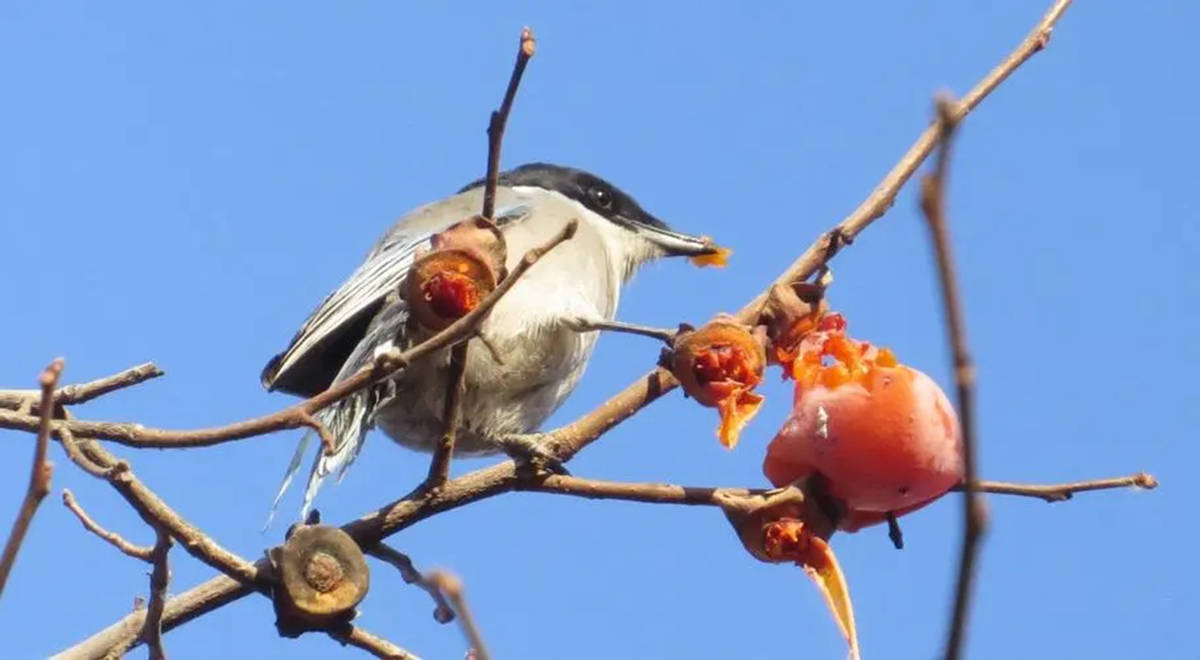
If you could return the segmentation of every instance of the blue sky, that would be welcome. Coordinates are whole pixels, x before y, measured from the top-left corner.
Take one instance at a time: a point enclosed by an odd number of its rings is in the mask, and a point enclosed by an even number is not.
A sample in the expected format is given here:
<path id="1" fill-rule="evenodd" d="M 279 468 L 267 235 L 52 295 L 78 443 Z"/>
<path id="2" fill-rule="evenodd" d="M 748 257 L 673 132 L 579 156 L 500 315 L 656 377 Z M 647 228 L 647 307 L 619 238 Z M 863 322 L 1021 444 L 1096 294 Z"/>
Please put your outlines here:
<path id="1" fill-rule="evenodd" d="M 6 3 L 1 7 L 0 280 L 9 283 L 0 336 L 0 385 L 28 388 L 48 359 L 66 356 L 68 381 L 87 380 L 153 359 L 169 376 L 76 409 L 79 416 L 181 428 L 218 424 L 278 409 L 291 399 L 260 390 L 257 372 L 325 293 L 340 282 L 394 217 L 482 175 L 486 116 L 502 94 L 520 26 L 531 24 L 540 38 L 510 125 L 503 162 L 556 161 L 600 172 L 678 228 L 711 235 L 737 250 L 729 269 L 700 271 L 678 262 L 650 266 L 625 292 L 620 318 L 665 326 L 737 308 L 860 201 L 928 122 L 934 90 L 965 91 L 1019 41 L 1049 2 L 921 3 L 656 4 L 494 3 L 471 9 L 440 3 Z M 1152 471 L 1164 484 L 1156 491 L 1087 493 L 1063 505 L 994 496 L 970 638 L 970 657 L 1182 657 L 1196 654 L 1195 497 L 1185 494 L 1199 456 L 1193 437 L 1200 420 L 1190 371 L 1198 361 L 1196 172 L 1195 5 L 1171 1 L 1137 6 L 1111 1 L 1080 2 L 1064 17 L 1050 44 L 966 121 L 954 160 L 949 201 L 979 379 L 981 466 L 986 478 L 1050 482 Z M 816 591 L 798 569 L 754 563 L 741 549 L 718 512 L 524 494 L 503 496 L 423 522 L 391 539 L 421 566 L 449 567 L 463 578 L 492 651 L 499 657 L 842 658 L 845 649 Z M 67 486 L 100 522 L 141 543 L 152 536 L 111 490 L 72 467 L 55 447 L 57 474 L 0 604 L 0 632 L 10 657 L 41 657 L 121 617 L 146 587 L 146 568 L 84 533 L 56 497 Z M 850 580 L 866 657 L 929 658 L 941 648 L 958 543 L 959 501 L 949 498 L 903 520 L 908 547 L 895 552 L 880 527 L 833 539 Z M 834 305 L 847 314 L 854 334 L 885 345 L 947 386 L 950 374 L 926 237 L 911 189 L 835 263 Z M 731 453 L 713 439 L 714 415 L 673 393 L 581 454 L 571 467 L 581 476 L 708 485 L 762 485 L 762 451 L 786 413 L 789 389 L 770 378 L 766 406 Z M 117 449 L 169 503 L 233 550 L 254 559 L 283 533 L 258 531 L 297 434 L 285 433 L 187 453 Z M 321 636 L 280 640 L 266 599 L 253 596 L 172 632 L 165 638 L 171 658 L 359 656 Z M 459 658 L 465 646 L 456 628 L 433 623 L 427 598 L 378 565 L 361 623 L 427 658 Z M 425 473 L 425 459 L 374 435 L 345 483 L 323 491 L 319 504 L 327 521 L 343 522 L 396 497 Z M 645 371 L 659 349 L 638 337 L 604 337 L 584 382 L 549 425 L 574 419 Z M 9 457 L 0 471 L 0 523 L 6 530 L 27 478 L 30 437 L 4 431 Z M 173 593 L 211 577 L 211 570 L 176 550 Z"/>

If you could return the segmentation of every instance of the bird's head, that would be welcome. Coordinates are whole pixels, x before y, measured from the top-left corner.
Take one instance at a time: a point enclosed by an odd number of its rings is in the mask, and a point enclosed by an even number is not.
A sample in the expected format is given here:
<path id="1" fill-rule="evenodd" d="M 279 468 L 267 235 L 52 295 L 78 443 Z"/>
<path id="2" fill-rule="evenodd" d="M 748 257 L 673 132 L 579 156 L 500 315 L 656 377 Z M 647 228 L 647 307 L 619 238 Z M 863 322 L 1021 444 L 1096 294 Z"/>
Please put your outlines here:
<path id="1" fill-rule="evenodd" d="M 544 163 L 529 163 L 505 172 L 500 177 L 500 184 L 513 187 L 526 186 L 536 187 L 560 194 L 578 203 L 596 216 L 590 220 L 604 223 L 612 256 L 627 278 L 639 266 L 650 260 L 672 256 L 702 256 L 716 253 L 718 249 L 711 239 L 675 232 L 664 222 L 643 209 L 631 196 L 599 176 L 578 169 Z"/>

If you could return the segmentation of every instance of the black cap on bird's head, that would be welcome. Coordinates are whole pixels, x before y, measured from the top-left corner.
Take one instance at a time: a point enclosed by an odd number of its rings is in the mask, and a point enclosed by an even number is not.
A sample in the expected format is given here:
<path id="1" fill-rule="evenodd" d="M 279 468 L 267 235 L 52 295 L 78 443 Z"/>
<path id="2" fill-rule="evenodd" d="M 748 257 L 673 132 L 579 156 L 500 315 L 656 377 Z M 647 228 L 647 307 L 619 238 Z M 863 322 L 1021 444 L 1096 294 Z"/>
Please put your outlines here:
<path id="1" fill-rule="evenodd" d="M 604 218 L 641 236 L 659 247 L 670 256 L 693 256 L 713 254 L 717 249 L 710 239 L 693 236 L 673 231 L 664 222 L 647 212 L 628 194 L 600 177 L 582 170 L 546 163 L 529 163 L 499 174 L 499 184 L 505 186 L 534 186 L 559 193 L 579 203 Z M 463 187 L 460 192 L 484 185 L 482 179 Z"/>

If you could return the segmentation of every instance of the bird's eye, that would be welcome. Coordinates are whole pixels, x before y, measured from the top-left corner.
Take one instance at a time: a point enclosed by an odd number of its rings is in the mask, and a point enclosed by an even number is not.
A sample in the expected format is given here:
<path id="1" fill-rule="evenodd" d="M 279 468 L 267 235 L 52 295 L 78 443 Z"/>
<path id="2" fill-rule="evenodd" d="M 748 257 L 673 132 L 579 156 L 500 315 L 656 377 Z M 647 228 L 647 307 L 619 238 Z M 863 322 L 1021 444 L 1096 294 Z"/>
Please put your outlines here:
<path id="1" fill-rule="evenodd" d="M 612 194 L 606 189 L 599 187 L 593 187 L 588 190 L 589 196 L 598 207 L 608 210 L 612 208 L 613 200 Z"/>

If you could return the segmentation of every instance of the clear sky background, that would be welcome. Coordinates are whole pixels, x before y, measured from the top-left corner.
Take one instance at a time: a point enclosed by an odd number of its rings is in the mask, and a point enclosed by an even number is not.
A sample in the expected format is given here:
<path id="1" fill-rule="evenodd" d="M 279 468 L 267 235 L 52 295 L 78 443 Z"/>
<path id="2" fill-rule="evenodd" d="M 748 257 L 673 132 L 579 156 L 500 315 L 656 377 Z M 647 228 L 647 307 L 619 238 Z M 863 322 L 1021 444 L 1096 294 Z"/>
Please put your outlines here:
<path id="1" fill-rule="evenodd" d="M 622 299 L 621 319 L 666 326 L 737 308 L 863 198 L 929 121 L 935 90 L 966 91 L 1028 32 L 1049 1 L 918 3 L 491 3 L 472 8 L 450 3 L 4 3 L 0 8 L 0 280 L 6 283 L 0 335 L 0 387 L 29 387 L 51 357 L 67 357 L 66 381 L 89 380 L 153 359 L 169 376 L 76 409 L 81 417 L 181 428 L 215 425 L 275 410 L 292 399 L 260 389 L 259 369 L 396 216 L 482 175 L 487 115 L 503 92 L 521 25 L 533 25 L 539 40 L 508 131 L 504 165 L 547 159 L 605 175 L 676 227 L 713 236 L 737 250 L 725 271 L 665 262 L 646 269 Z M 970 635 L 969 657 L 1196 657 L 1195 515 L 1197 316 L 1196 110 L 1194 29 L 1200 14 L 1194 3 L 1090 1 L 1070 8 L 1050 43 L 965 122 L 953 164 L 950 207 L 979 379 L 981 466 L 985 478 L 1048 482 L 1152 471 L 1163 483 L 1158 491 L 1088 493 L 1064 504 L 994 496 Z M 752 561 L 717 511 L 525 494 L 498 497 L 421 523 L 391 539 L 422 567 L 445 566 L 462 577 L 496 658 L 843 658 L 845 647 L 814 588 L 799 569 Z M 38 658 L 116 621 L 146 589 L 146 568 L 85 533 L 57 498 L 69 486 L 98 521 L 140 543 L 153 537 L 110 488 L 75 469 L 55 446 L 54 494 L 43 504 L 0 605 L 4 657 Z M 880 527 L 833 539 L 852 587 L 866 657 L 931 658 L 941 649 L 959 542 L 959 499 L 951 497 L 903 520 L 908 547 L 897 553 Z M 947 386 L 951 376 L 925 232 L 910 185 L 890 212 L 837 260 L 832 303 L 849 317 L 853 334 L 885 345 Z M 785 415 L 791 388 L 769 378 L 766 406 L 731 453 L 712 437 L 717 416 L 674 393 L 596 443 L 570 464 L 579 476 L 759 487 L 763 449 Z M 286 524 L 258 533 L 298 432 L 183 452 L 116 449 L 172 506 L 247 559 L 280 540 Z M 254 595 L 166 635 L 171 658 L 361 657 L 322 636 L 278 639 L 269 601 Z M 427 596 L 376 564 L 373 589 L 361 608 L 363 625 L 428 658 L 460 658 L 465 646 L 456 627 L 435 624 Z M 345 522 L 402 494 L 426 472 L 426 460 L 374 434 L 349 477 L 318 500 L 327 522 Z M 602 401 L 652 365 L 659 348 L 641 338 L 605 336 L 584 382 L 548 425 L 564 424 Z M 0 432 L 9 459 L 0 468 L 0 529 L 6 533 L 27 481 L 31 436 Z M 176 549 L 172 593 L 191 588 L 214 572 Z M 285 518 L 299 506 L 295 491 L 284 503 Z M 489 464 L 460 460 L 456 473 Z"/>

